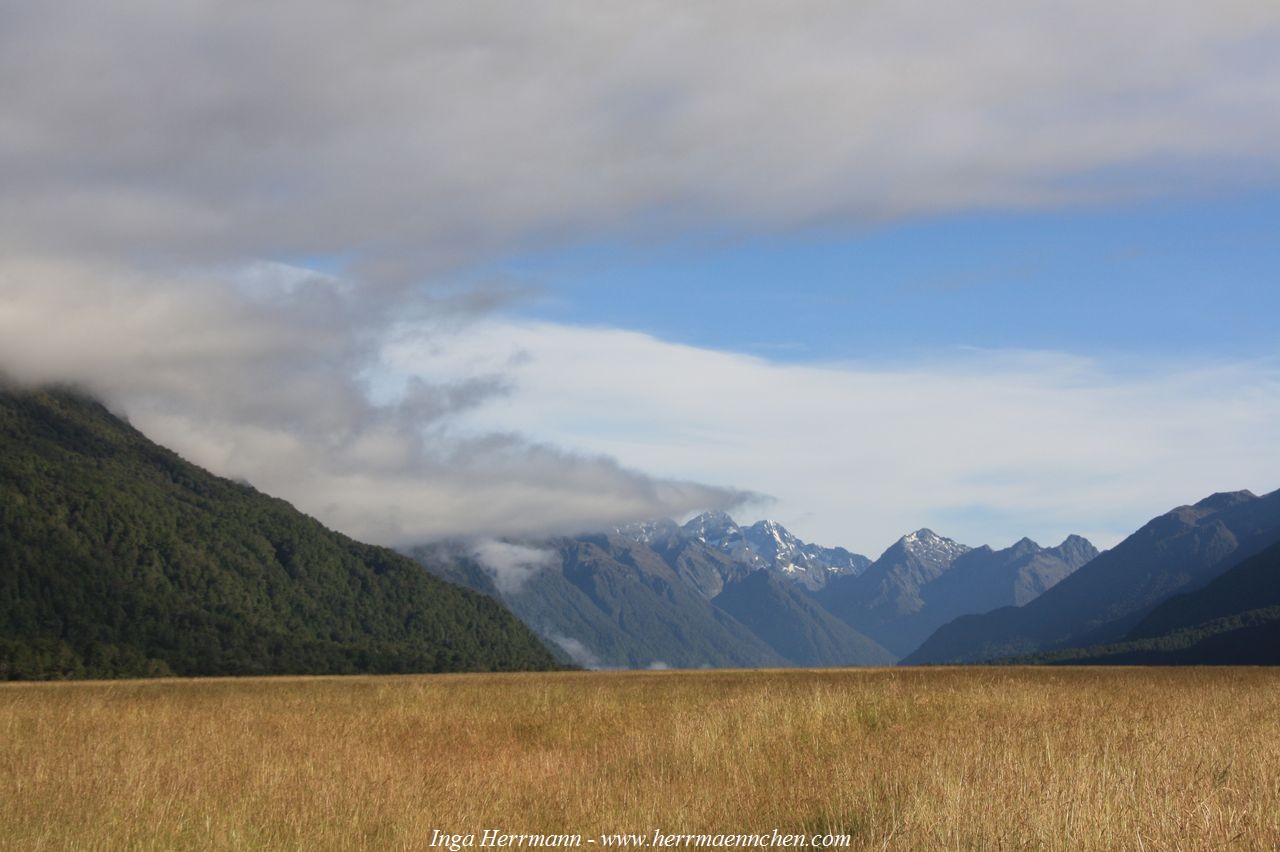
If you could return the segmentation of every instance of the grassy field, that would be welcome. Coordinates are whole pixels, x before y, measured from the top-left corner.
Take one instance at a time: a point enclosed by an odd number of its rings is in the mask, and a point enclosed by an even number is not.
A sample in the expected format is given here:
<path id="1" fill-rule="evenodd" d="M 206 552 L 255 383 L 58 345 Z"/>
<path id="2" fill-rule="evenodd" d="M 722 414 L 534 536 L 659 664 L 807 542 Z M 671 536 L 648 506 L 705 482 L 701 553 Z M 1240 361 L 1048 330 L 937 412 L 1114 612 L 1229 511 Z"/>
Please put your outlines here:
<path id="1" fill-rule="evenodd" d="M 0 844 L 13 849 L 120 848 L 425 848 L 433 829 L 462 834 L 484 830 L 583 833 L 717 831 L 845 832 L 853 836 L 851 848 L 1254 849 L 1280 846 L 1280 671 L 1260 670 L 994 669 L 737 672 L 663 672 L 19 684 L 0 687 Z"/>

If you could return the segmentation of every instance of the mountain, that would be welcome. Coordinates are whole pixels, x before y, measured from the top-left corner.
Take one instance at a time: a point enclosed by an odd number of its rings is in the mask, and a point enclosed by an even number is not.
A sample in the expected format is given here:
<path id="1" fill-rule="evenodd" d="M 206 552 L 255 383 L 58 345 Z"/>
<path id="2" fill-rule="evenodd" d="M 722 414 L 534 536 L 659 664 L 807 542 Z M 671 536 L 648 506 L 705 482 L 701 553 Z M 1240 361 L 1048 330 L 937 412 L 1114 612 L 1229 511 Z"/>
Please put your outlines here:
<path id="1" fill-rule="evenodd" d="M 984 545 L 969 551 L 956 558 L 948 570 L 921 590 L 932 627 L 921 637 L 921 641 L 937 627 L 960 615 L 987 611 L 1005 606 L 1020 606 L 1033 600 L 1097 556 L 1099 551 L 1086 539 L 1072 534 L 1057 547 L 1044 548 L 1026 537 L 1006 549 L 996 550 Z"/>
<path id="2" fill-rule="evenodd" d="M 922 589 L 939 578 L 959 556 L 971 549 L 925 528 L 902 537 L 861 574 L 831 581 L 819 597 L 821 603 L 840 618 L 901 656 L 914 648 L 910 632 L 899 629 L 904 620 L 913 618 L 925 607 Z"/>
<path id="3" fill-rule="evenodd" d="M 820 589 L 834 578 L 859 574 L 871 564 L 871 559 L 839 547 L 827 548 L 799 540 L 781 525 L 772 521 L 760 521 L 743 530 L 743 536 L 752 550 L 764 560 L 770 569 L 798 582 L 810 591 Z"/>
<path id="4" fill-rule="evenodd" d="M 620 537 L 648 547 L 660 556 L 677 574 L 681 579 L 705 599 L 710 600 L 719 594 L 727 583 L 767 567 L 766 562 L 755 554 L 744 542 L 740 548 L 724 548 L 717 545 L 710 545 L 702 538 L 669 520 L 648 524 L 634 525 L 617 532 Z M 738 527 L 730 520 L 733 530 L 737 533 Z"/>
<path id="5" fill-rule="evenodd" d="M 739 577 L 741 568 L 726 555 L 693 542 L 673 551 L 670 562 L 651 546 L 614 532 L 530 543 L 529 548 L 548 555 L 547 564 L 506 589 L 495 587 L 483 567 L 452 556 L 441 558 L 441 548 L 421 548 L 414 554 L 428 570 L 496 596 L 527 624 L 581 666 L 612 668 L 640 668 L 657 665 L 685 668 L 785 666 L 789 662 L 726 611 L 713 605 L 687 578 L 724 572 L 726 576 Z"/>
<path id="6" fill-rule="evenodd" d="M 805 589 L 859 567 L 861 558 L 840 548 L 823 548 L 800 541 L 776 523 L 762 522 L 743 529 L 724 513 L 704 513 L 682 526 L 669 520 L 629 525 L 612 533 L 523 543 L 524 547 L 552 556 L 547 565 L 525 577 L 517 587 L 499 588 L 485 567 L 453 550 L 443 559 L 441 548 L 420 548 L 414 554 L 429 570 L 500 599 L 527 624 L 576 663 L 592 667 L 643 667 L 657 663 L 677 667 L 715 666 L 724 667 L 886 665 L 894 660 L 886 650 L 823 610 Z"/>
<path id="7" fill-rule="evenodd" d="M 803 589 L 771 572 L 761 570 L 729 583 L 712 603 L 728 612 L 792 664 L 798 666 L 885 666 L 894 664 L 896 657 L 883 647 L 828 613 Z"/>
<path id="8" fill-rule="evenodd" d="M 1191 506 L 1182 506 L 1153 519 L 1116 547 L 1093 560 L 1026 605 L 958 618 L 936 631 L 922 646 L 906 658 L 907 663 L 974 662 L 1112 642 L 1122 638 L 1158 605 L 1179 593 L 1197 590 L 1244 559 L 1280 540 L 1280 490 L 1262 498 L 1245 491 L 1215 494 Z"/>
<path id="9" fill-rule="evenodd" d="M 431 577 L 411 560 L 392 551 L 356 542 L 328 529 L 279 500 L 204 471 L 154 443 L 93 400 L 67 390 L 23 391 L 0 387 L 0 678 L 112 677 L 163 674 L 212 675 L 546 669 L 557 666 L 551 654 L 529 630 L 492 599 Z"/>
<path id="10" fill-rule="evenodd" d="M 1026 537 L 1009 548 L 997 551 L 985 545 L 974 550 L 924 528 L 899 540 L 862 574 L 833 581 L 818 597 L 829 610 L 900 656 L 908 654 L 942 625 L 961 615 L 982 612 L 1031 601 L 1097 555 L 1096 549 L 1085 539 L 1072 535 L 1056 548 L 1043 548 Z"/>
<path id="11" fill-rule="evenodd" d="M 1119 642 L 1106 645 L 1060 650 L 1027 661 L 1063 664 L 1180 665 L 1280 665 L 1280 542 L 1254 555 L 1248 557 L 1197 591 L 1176 595 L 1158 606 Z"/>
<path id="12" fill-rule="evenodd" d="M 829 548 L 801 541 L 776 521 L 760 521 L 744 529 L 724 512 L 707 512 L 693 518 L 682 527 L 669 520 L 632 525 L 618 529 L 619 534 L 667 551 L 675 550 L 681 543 L 697 542 L 725 554 L 741 566 L 737 576 L 759 569 L 769 570 L 812 590 L 822 589 L 832 578 L 860 573 L 871 563 L 868 558 L 839 547 Z M 707 578 L 712 584 L 703 591 L 712 597 L 719 592 L 719 585 Z"/>
<path id="13" fill-rule="evenodd" d="M 903 537 L 874 563 L 842 548 L 826 548 L 801 541 L 778 523 L 764 520 L 743 528 L 724 512 L 707 512 L 681 525 L 669 520 L 629 525 L 610 534 L 524 543 L 553 556 L 552 564 L 526 578 L 517 589 L 496 587 L 487 569 L 455 554 L 442 560 L 424 548 L 415 553 L 429 570 L 498 598 L 538 633 L 578 663 L 595 667 L 642 667 L 657 661 L 674 666 L 809 666 L 886 665 L 911 650 L 952 617 L 1031 600 L 1097 554 L 1091 544 L 1076 535 L 1048 550 L 1025 539 L 1007 550 L 972 549 L 924 529 Z"/>

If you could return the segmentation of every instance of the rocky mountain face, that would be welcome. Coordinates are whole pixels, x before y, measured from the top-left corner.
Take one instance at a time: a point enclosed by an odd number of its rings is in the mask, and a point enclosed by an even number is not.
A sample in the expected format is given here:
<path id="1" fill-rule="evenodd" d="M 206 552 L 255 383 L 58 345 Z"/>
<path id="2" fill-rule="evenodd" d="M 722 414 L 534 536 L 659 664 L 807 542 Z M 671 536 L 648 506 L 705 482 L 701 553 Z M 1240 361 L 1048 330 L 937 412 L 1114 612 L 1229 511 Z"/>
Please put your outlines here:
<path id="1" fill-rule="evenodd" d="M 904 537 L 875 562 L 846 550 L 803 542 L 778 523 L 764 520 L 743 528 L 725 513 L 705 513 L 682 525 L 669 520 L 630 525 L 606 535 L 523 543 L 551 556 L 547 566 L 526 578 L 518 588 L 497 588 L 482 566 L 458 559 L 438 560 L 420 551 L 419 558 L 433 571 L 435 561 L 450 566 L 445 576 L 497 596 L 541 635 L 581 665 L 639 668 L 657 663 L 676 666 L 808 666 L 887 665 L 909 651 L 948 618 L 1030 598 L 1051 586 L 1096 551 L 1077 536 L 1050 550 L 1025 541 L 1004 551 L 972 549 L 924 529 Z M 949 587 L 957 601 L 947 601 Z"/>
<path id="2" fill-rule="evenodd" d="M 620 529 L 616 533 L 619 537 L 649 548 L 661 556 L 687 584 L 708 600 L 715 598 L 726 584 L 765 567 L 765 563 L 746 547 L 722 547 L 708 545 L 705 540 L 689 533 L 674 522 L 668 520 L 649 524 L 640 524 Z"/>
<path id="3" fill-rule="evenodd" d="M 833 580 L 819 595 L 819 600 L 833 613 L 900 656 L 909 653 L 940 626 L 962 614 L 983 612 L 1003 606 L 1025 603 L 1062 580 L 1098 553 L 1086 539 L 1073 535 L 1056 548 L 1044 548 L 1025 538 L 1012 546 L 998 551 L 986 546 L 973 549 L 924 528 L 901 538 L 862 574 Z"/>
<path id="4" fill-rule="evenodd" d="M 1097 645 L 1121 640 L 1159 605 L 1176 595 L 1200 589 L 1243 560 L 1280 540 L 1280 491 L 1261 498 L 1246 491 L 1215 494 L 1191 506 L 1181 506 L 1152 520 L 1120 544 L 1091 561 L 1025 605 L 960 617 L 942 627 L 906 659 L 911 663 L 972 662 L 1012 656 L 1039 654 L 1065 648 Z"/>
<path id="5" fill-rule="evenodd" d="M 670 550 L 692 542 L 703 544 L 728 556 L 745 570 L 765 569 L 795 581 L 811 591 L 822 588 L 835 577 L 854 575 L 866 569 L 872 560 L 839 547 L 825 547 L 801 541 L 776 521 L 760 521 L 744 529 L 724 512 L 709 512 L 697 516 L 681 526 L 669 520 L 633 525 L 618 529 L 620 534 L 646 544 Z M 709 596 L 715 596 L 720 587 L 716 586 Z"/>
<path id="6" fill-rule="evenodd" d="M 548 555 L 547 565 L 528 574 L 519 584 L 500 583 L 473 557 L 426 547 L 415 554 L 427 569 L 495 596 L 574 663 L 591 667 L 749 667 L 887 665 L 896 659 L 884 649 L 822 610 L 792 573 L 777 568 L 746 546 L 737 525 L 707 515 L 682 528 L 671 522 L 636 525 L 619 532 L 526 543 L 527 548 Z"/>

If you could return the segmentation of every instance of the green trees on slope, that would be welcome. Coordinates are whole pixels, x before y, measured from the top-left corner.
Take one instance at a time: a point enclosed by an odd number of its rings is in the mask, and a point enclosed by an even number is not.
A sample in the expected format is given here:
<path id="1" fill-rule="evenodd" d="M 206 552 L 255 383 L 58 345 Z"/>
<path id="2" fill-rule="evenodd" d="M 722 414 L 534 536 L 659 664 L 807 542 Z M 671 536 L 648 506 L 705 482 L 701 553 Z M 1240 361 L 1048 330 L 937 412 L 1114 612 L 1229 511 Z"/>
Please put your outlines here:
<path id="1" fill-rule="evenodd" d="M 553 668 L 554 660 L 535 636 L 495 601 L 440 580 L 393 551 L 361 544 L 327 529 L 284 502 L 206 472 L 153 443 L 93 401 L 68 391 L 0 391 L 0 678 L 28 678 L 311 673 L 374 673 Z"/>

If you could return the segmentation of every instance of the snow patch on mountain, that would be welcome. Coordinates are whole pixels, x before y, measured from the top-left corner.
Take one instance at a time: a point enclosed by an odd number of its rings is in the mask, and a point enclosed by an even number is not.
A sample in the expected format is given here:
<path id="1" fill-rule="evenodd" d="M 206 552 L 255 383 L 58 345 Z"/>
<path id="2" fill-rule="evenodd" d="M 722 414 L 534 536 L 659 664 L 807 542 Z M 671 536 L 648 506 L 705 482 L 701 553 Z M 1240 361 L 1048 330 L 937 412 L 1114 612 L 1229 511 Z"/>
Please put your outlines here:
<path id="1" fill-rule="evenodd" d="M 758 570 L 769 570 L 801 584 L 811 590 L 821 589 L 833 577 L 860 573 L 871 563 L 868 558 L 839 547 L 830 548 L 802 541 L 776 521 L 760 521 L 748 527 L 741 527 L 725 512 L 706 512 L 679 526 L 669 520 L 627 525 L 617 529 L 618 534 L 650 546 L 677 537 L 702 543 L 727 555 L 736 562 Z"/>

